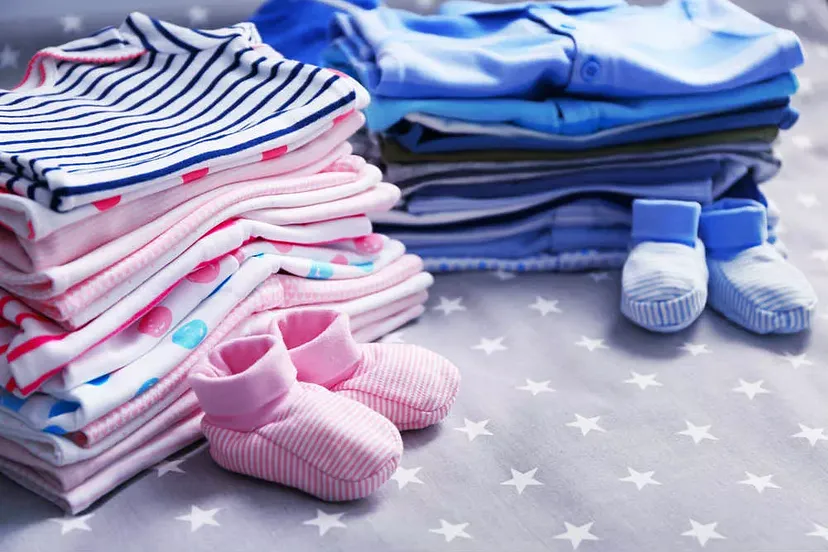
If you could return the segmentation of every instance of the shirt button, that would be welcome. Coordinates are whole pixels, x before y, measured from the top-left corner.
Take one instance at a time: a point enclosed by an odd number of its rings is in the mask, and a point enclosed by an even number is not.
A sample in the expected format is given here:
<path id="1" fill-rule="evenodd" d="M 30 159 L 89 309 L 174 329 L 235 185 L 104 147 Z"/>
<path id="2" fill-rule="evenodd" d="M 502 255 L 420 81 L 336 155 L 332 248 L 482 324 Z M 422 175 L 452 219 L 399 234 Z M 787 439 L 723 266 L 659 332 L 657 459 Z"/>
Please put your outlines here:
<path id="1" fill-rule="evenodd" d="M 599 75 L 600 71 L 600 62 L 594 58 L 590 58 L 582 65 L 580 73 L 584 81 L 589 82 L 595 79 Z"/>

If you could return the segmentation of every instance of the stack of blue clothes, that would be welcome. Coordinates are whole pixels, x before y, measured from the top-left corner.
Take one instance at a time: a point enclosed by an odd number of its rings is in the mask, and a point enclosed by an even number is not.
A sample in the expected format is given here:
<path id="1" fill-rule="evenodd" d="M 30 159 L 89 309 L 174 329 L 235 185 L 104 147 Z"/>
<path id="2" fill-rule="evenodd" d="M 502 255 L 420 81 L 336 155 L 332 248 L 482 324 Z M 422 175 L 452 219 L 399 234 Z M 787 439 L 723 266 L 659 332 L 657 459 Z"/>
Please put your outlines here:
<path id="1" fill-rule="evenodd" d="M 402 241 L 434 271 L 473 269 L 538 270 L 576 270 L 622 266 L 630 243 L 631 203 L 636 198 L 677 199 L 709 204 L 724 196 L 755 199 L 769 205 L 757 186 L 774 177 L 781 166 L 771 147 L 780 130 L 790 129 L 799 116 L 789 103 L 798 86 L 792 70 L 804 61 L 797 35 L 768 24 L 726 0 L 671 0 L 660 6 L 631 6 L 623 0 L 562 0 L 494 5 L 475 1 L 455 0 L 444 3 L 436 15 L 422 15 L 382 6 L 369 9 L 357 6 L 334 14 L 323 62 L 359 80 L 372 94 L 372 105 L 366 110 L 370 151 L 381 158 L 388 179 L 403 190 L 402 202 L 391 212 L 374 217 L 378 230 Z M 769 206 L 770 241 L 779 216 Z"/>

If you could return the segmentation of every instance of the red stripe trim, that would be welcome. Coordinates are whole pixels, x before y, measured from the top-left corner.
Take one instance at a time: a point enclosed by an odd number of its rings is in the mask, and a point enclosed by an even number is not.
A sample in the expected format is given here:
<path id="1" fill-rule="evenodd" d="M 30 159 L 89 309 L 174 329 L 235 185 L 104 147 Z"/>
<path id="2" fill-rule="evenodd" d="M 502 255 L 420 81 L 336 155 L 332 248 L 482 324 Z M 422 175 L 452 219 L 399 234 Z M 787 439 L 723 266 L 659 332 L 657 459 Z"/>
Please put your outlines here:
<path id="1" fill-rule="evenodd" d="M 0 345 L 0 355 L 1 355 L 7 351 L 9 347 L 8 343 L 4 345 Z"/>
<path id="2" fill-rule="evenodd" d="M 210 168 L 206 167 L 201 169 L 196 170 L 183 174 L 182 177 L 183 184 L 187 184 L 204 177 L 208 174 Z"/>
<path id="3" fill-rule="evenodd" d="M 14 349 L 7 354 L 7 361 L 10 363 L 19 358 L 23 355 L 37 348 L 46 343 L 61 340 L 70 334 L 66 333 L 65 334 L 53 335 L 44 335 L 35 337 L 23 343 Z"/>
<path id="4" fill-rule="evenodd" d="M 261 160 L 265 161 L 279 157 L 285 154 L 288 150 L 287 146 L 281 146 L 276 148 L 262 152 Z"/>
<path id="5" fill-rule="evenodd" d="M 39 315 L 34 313 L 24 313 L 26 312 L 18 314 L 15 318 L 14 322 L 17 326 L 21 326 L 23 321 L 27 319 L 33 319 L 39 321 L 44 322 L 43 318 Z"/>
<path id="6" fill-rule="evenodd" d="M 0 298 L 0 316 L 2 316 L 2 314 L 3 310 L 8 303 L 15 300 L 12 296 L 7 296 L 5 297 Z"/>

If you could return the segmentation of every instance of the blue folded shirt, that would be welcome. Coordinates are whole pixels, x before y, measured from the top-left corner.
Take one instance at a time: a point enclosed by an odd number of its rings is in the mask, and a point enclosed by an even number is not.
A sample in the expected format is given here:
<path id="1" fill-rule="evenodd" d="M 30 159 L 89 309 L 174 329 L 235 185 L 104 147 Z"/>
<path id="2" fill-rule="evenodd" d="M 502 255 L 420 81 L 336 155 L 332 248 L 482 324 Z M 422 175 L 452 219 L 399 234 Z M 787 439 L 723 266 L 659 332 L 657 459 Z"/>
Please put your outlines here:
<path id="1" fill-rule="evenodd" d="M 425 16 L 383 7 L 351 14 L 336 14 L 333 25 L 333 61 L 345 59 L 372 94 L 406 98 L 497 97 L 542 98 L 561 93 L 623 98 L 707 93 L 736 88 L 787 73 L 804 61 L 799 40 L 793 32 L 772 26 L 726 0 L 669 0 L 665 5 L 648 7 L 631 6 L 620 0 L 573 0 L 500 5 L 466 1 L 445 3 L 437 15 Z"/>

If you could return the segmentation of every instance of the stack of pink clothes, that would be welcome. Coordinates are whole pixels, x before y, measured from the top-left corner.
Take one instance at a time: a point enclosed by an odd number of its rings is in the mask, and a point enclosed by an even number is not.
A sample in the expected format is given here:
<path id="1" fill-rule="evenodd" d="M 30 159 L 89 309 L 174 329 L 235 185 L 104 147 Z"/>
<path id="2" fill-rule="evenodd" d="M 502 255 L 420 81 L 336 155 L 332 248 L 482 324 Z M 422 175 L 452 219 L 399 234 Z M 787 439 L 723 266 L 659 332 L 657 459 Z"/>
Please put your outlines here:
<path id="1" fill-rule="evenodd" d="M 349 315 L 356 340 L 373 341 L 420 315 L 432 280 L 417 256 L 407 255 L 401 243 L 373 233 L 367 214 L 389 210 L 399 198 L 399 189 L 382 181 L 380 171 L 352 153 L 347 140 L 362 126 L 369 95 L 354 81 L 325 70 L 314 70 L 315 78 L 335 79 L 348 102 L 315 115 L 318 125 L 312 137 L 285 143 L 263 142 L 234 157 L 211 157 L 200 143 L 200 161 L 159 185 L 157 179 L 131 184 L 129 190 L 96 191 L 92 201 L 65 208 L 39 199 L 44 186 L 33 179 L 28 192 L 8 160 L 20 161 L 4 154 L 4 103 L 15 92 L 0 94 L 0 191 L 0 234 L 0 445 L 0 472 L 72 513 L 82 511 L 119 484 L 201 438 L 199 405 L 187 385 L 187 372 L 229 334 L 258 313 L 287 308 L 332 308 Z M 50 70 L 60 71 L 72 49 L 63 46 L 59 64 L 43 71 L 47 87 Z M 229 34 L 233 40 L 257 41 L 255 33 Z M 30 65 L 30 73 L 37 74 L 37 60 L 51 54 L 41 52 Z M 254 44 L 257 55 L 282 57 Z M 163 23 L 184 37 L 185 30 Z M 79 67 L 96 62 L 73 60 Z M 17 126 L 18 139 L 28 131 Z"/>

